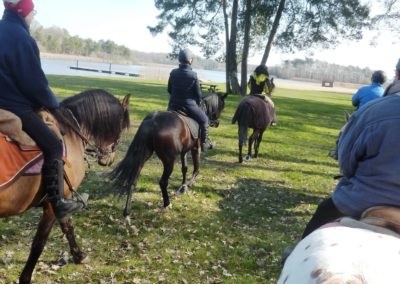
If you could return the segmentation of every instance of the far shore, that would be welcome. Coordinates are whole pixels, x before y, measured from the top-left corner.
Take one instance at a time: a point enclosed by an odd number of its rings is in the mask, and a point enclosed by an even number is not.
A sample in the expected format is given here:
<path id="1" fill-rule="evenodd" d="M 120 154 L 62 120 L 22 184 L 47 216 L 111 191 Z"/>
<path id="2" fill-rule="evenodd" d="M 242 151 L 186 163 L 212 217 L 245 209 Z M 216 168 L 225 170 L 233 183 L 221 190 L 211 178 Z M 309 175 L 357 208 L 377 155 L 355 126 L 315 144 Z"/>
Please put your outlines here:
<path id="1" fill-rule="evenodd" d="M 277 78 L 275 81 L 277 87 L 289 89 L 308 90 L 324 91 L 329 92 L 351 93 L 354 94 L 361 85 L 339 82 L 334 82 L 333 87 L 323 87 L 321 83 L 317 82 L 305 82 L 301 80 L 286 80 Z M 146 66 L 148 70 L 143 74 L 143 78 L 148 79 L 155 79 L 166 80 L 168 76 L 171 69 L 177 67 L 173 65 L 150 63 L 137 63 L 127 62 L 122 60 L 121 62 L 113 62 L 117 64 L 130 64 Z M 55 54 L 51 53 L 41 52 L 40 56 L 43 59 L 56 59 L 63 60 L 86 61 L 93 62 L 110 63 L 106 59 L 98 57 L 91 57 L 75 55 L 61 54 Z"/>

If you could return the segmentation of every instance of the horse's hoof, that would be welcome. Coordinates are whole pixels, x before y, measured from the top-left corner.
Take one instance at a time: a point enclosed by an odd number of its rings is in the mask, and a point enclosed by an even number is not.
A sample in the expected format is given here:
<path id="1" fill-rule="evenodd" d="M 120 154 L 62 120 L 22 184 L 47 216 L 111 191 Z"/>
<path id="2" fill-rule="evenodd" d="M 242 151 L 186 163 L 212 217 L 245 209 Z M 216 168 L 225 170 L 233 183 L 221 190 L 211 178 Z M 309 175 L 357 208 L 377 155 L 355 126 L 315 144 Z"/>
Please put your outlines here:
<path id="1" fill-rule="evenodd" d="M 187 185 L 182 185 L 177 191 L 178 193 L 183 195 L 184 194 L 185 194 L 187 189 Z"/>
<path id="2" fill-rule="evenodd" d="M 90 263 L 90 258 L 87 254 L 81 261 L 80 264 L 86 264 Z"/>
<path id="3" fill-rule="evenodd" d="M 88 262 L 88 258 L 89 258 L 87 254 L 82 252 L 79 255 L 75 256 L 73 256 L 73 260 L 75 264 L 83 264 Z"/>
<path id="4" fill-rule="evenodd" d="M 125 217 L 125 225 L 130 226 L 131 224 L 131 219 L 129 215 L 128 215 L 126 216 Z"/>
<path id="5" fill-rule="evenodd" d="M 172 210 L 172 204 L 171 203 L 166 206 L 164 206 L 164 209 L 167 210 Z"/>
<path id="6" fill-rule="evenodd" d="M 251 159 L 249 155 L 246 155 L 244 158 L 245 161 L 249 161 Z"/>

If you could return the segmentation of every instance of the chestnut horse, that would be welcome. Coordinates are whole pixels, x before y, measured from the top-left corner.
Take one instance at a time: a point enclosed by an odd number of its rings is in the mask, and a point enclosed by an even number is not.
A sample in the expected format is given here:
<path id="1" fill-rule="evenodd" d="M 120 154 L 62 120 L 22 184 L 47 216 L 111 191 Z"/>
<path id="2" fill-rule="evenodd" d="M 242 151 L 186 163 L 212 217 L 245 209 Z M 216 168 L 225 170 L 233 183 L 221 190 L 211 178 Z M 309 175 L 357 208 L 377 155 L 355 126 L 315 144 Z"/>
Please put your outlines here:
<path id="1" fill-rule="evenodd" d="M 127 200 L 123 215 L 126 216 L 130 215 L 132 192 L 136 185 L 141 170 L 145 163 L 152 155 L 154 151 L 163 163 L 164 170 L 159 183 L 162 194 L 164 207 L 170 206 L 170 202 L 167 190 L 168 180 L 173 171 L 176 156 L 180 155 L 181 160 L 182 184 L 178 191 L 183 194 L 187 187 L 191 187 L 199 173 L 200 157 L 200 139 L 197 137 L 193 137 L 187 124 L 176 112 L 170 111 L 157 111 L 146 116 L 142 122 L 131 144 L 125 157 L 111 173 L 110 175 L 115 187 L 123 192 L 127 192 Z M 203 98 L 200 106 L 206 113 L 210 121 L 210 126 L 218 127 L 219 124 L 218 119 L 224 107 L 224 99 L 228 96 L 220 93 L 213 93 Z M 191 179 L 186 183 L 186 176 L 188 168 L 186 158 L 188 150 L 191 152 L 194 168 Z"/>
<path id="2" fill-rule="evenodd" d="M 129 127 L 129 114 L 128 109 L 129 95 L 121 102 L 109 93 L 100 89 L 86 91 L 66 99 L 62 102 L 59 109 L 53 113 L 62 133 L 67 155 L 64 168 L 66 179 L 64 186 L 64 195 L 69 198 L 83 180 L 85 173 L 85 163 L 86 147 L 95 152 L 101 165 L 110 165 L 114 158 L 115 146 L 123 130 Z M 31 248 L 30 254 L 19 279 L 19 283 L 30 283 L 34 268 L 43 250 L 51 230 L 56 221 L 56 217 L 41 185 L 41 175 L 20 176 L 14 183 L 0 190 L 0 217 L 12 216 L 21 214 L 33 207 L 43 207 L 43 212 Z M 75 263 L 81 263 L 86 256 L 77 245 L 72 224 L 68 218 L 59 224 L 68 241 L 73 259 Z"/>
<path id="3" fill-rule="evenodd" d="M 275 85 L 272 78 L 271 80 L 267 79 L 267 84 L 269 87 L 269 92 L 266 97 L 259 95 L 254 95 L 246 96 L 239 104 L 232 119 L 232 124 L 238 123 L 239 151 L 239 163 L 243 163 L 242 148 L 246 143 L 248 132 L 248 128 L 252 128 L 253 132 L 248 139 L 248 153 L 245 157 L 245 160 L 249 160 L 252 155 L 252 149 L 254 143 L 254 157 L 257 158 L 260 144 L 262 140 L 263 134 L 267 127 L 271 125 L 275 117 L 275 108 L 271 99 L 270 98 Z"/>

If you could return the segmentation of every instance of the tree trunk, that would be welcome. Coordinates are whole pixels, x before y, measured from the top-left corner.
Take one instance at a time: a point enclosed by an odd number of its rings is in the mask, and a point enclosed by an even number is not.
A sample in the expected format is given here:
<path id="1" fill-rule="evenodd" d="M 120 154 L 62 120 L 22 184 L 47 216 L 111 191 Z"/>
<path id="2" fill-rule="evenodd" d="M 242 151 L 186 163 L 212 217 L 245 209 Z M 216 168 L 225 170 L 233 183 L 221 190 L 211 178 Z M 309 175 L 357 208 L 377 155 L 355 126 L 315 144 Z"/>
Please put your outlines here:
<path id="1" fill-rule="evenodd" d="M 250 0 L 246 0 L 245 22 L 244 39 L 242 58 L 241 69 L 241 96 L 245 96 L 247 92 L 247 64 L 249 51 L 250 39 L 251 17 L 251 13 L 252 13 L 251 9 L 252 1 Z"/>
<path id="2" fill-rule="evenodd" d="M 267 59 L 268 59 L 272 44 L 273 41 L 277 32 L 282 14 L 283 11 L 285 6 L 285 1 L 287 0 L 280 0 L 279 6 L 276 14 L 275 17 L 272 27 L 264 53 L 260 64 L 262 65 L 266 65 Z"/>
<path id="3" fill-rule="evenodd" d="M 228 69 L 229 67 L 228 73 L 233 93 L 240 93 L 240 87 L 237 76 L 237 55 L 236 51 L 237 31 L 238 6 L 238 0 L 233 0 L 232 11 L 231 28 L 229 45 L 228 50 Z"/>
<path id="4" fill-rule="evenodd" d="M 230 59 L 229 52 L 229 47 L 230 43 L 229 34 L 229 26 L 227 10 L 227 5 L 226 0 L 222 0 L 223 12 L 224 18 L 225 38 L 225 63 L 226 87 L 226 91 L 227 93 L 231 93 L 231 86 L 229 76 L 229 57 Z"/>

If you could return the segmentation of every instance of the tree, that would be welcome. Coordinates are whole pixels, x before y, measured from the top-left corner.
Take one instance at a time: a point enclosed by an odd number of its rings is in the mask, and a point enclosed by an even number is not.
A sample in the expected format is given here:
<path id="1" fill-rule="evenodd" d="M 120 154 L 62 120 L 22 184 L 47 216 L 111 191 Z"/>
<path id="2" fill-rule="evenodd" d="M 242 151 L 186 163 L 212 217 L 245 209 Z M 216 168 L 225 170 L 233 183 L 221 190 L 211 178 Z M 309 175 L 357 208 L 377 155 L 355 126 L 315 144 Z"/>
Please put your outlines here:
<path id="1" fill-rule="evenodd" d="M 227 90 L 239 93 L 241 89 L 237 83 L 237 62 L 242 61 L 241 92 L 244 93 L 247 74 L 247 58 L 251 51 L 256 51 L 263 47 L 265 51 L 260 64 L 266 64 L 272 47 L 287 52 L 318 47 L 328 48 L 336 45 L 344 39 L 360 39 L 364 28 L 368 26 L 370 22 L 368 6 L 359 3 L 363 0 L 230 0 L 186 0 L 155 0 L 155 7 L 161 11 L 157 18 L 159 23 L 154 27 L 148 27 L 153 34 L 159 33 L 170 27 L 168 34 L 173 41 L 173 54 L 177 52 L 178 48 L 189 45 L 196 45 L 200 47 L 206 57 L 217 56 L 221 48 L 218 48 L 219 40 L 225 32 L 225 54 L 218 55 L 223 57 L 226 64 L 227 80 Z"/>

